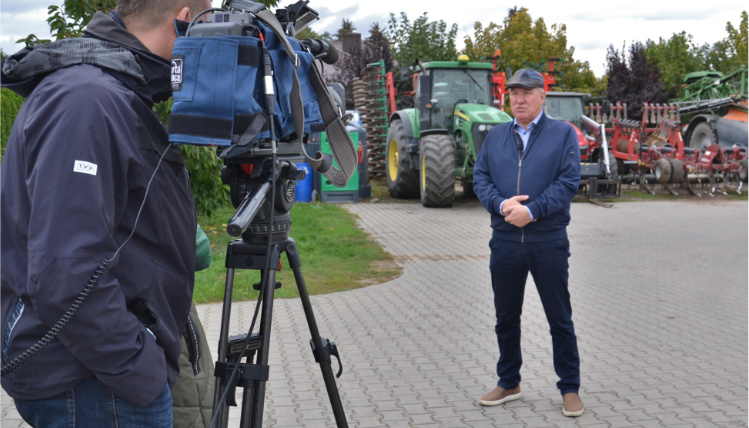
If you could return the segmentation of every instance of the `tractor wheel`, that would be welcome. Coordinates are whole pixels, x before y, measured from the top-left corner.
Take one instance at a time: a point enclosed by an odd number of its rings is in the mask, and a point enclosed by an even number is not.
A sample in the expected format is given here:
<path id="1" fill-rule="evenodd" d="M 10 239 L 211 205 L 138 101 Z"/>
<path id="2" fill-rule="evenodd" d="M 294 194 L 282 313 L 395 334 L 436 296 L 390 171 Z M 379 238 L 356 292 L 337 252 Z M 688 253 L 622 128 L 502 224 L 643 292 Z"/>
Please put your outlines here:
<path id="1" fill-rule="evenodd" d="M 421 197 L 422 205 L 426 207 L 449 207 L 453 205 L 455 193 L 455 162 L 454 143 L 450 135 L 430 135 L 422 138 L 420 144 L 421 167 L 420 182 Z"/>
<path id="2" fill-rule="evenodd" d="M 747 183 L 748 179 L 748 161 L 746 158 L 739 161 L 739 174 L 738 172 L 739 178 L 742 182 Z"/>
<path id="3" fill-rule="evenodd" d="M 400 199 L 412 199 L 418 197 L 419 193 L 418 178 L 418 170 L 411 168 L 408 154 L 406 151 L 407 137 L 403 123 L 399 120 L 395 120 L 390 125 L 387 139 L 386 154 L 386 174 L 388 189 L 391 196 Z"/>
<path id="4" fill-rule="evenodd" d="M 656 182 L 663 184 L 669 183 L 671 176 L 671 165 L 667 159 L 661 158 L 656 162 L 654 170 L 655 178 Z"/>
<path id="5" fill-rule="evenodd" d="M 683 161 L 676 159 L 669 159 L 670 166 L 671 168 L 671 172 L 670 183 L 679 184 L 683 183 L 684 177 L 684 172 Z"/>
<path id="6" fill-rule="evenodd" d="M 704 153 L 708 146 L 719 144 L 718 136 L 716 132 L 708 122 L 702 122 L 697 124 L 691 134 L 689 142 L 689 147 L 697 149 Z"/>

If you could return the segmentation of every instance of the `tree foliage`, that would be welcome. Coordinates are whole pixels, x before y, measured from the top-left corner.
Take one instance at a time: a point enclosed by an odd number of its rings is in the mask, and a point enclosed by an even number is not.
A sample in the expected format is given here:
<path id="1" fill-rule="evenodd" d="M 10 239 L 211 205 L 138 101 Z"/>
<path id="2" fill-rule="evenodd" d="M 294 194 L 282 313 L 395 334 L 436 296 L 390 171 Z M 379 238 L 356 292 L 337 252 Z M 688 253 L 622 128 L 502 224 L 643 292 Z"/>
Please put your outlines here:
<path id="1" fill-rule="evenodd" d="M 354 79 L 360 76 L 361 72 L 368 65 L 383 60 L 385 65 L 385 70 L 392 70 L 394 61 L 390 51 L 389 42 L 386 36 L 380 28 L 378 23 L 374 23 L 370 28 L 370 36 L 362 43 L 361 47 L 355 49 L 346 55 L 342 55 L 337 64 L 337 72 L 327 79 L 330 82 L 338 82 L 343 84 L 346 89 L 346 106 L 350 109 L 354 109 L 353 92 L 353 88 L 352 84 Z"/>
<path id="2" fill-rule="evenodd" d="M 391 12 L 386 34 L 391 46 L 394 58 L 400 67 L 413 65 L 415 60 L 429 61 L 454 60 L 457 56 L 456 40 L 458 28 L 456 24 L 452 24 L 449 28 L 443 20 L 429 22 L 427 11 L 411 23 L 406 13 L 402 12 L 399 19 Z"/>
<path id="3" fill-rule="evenodd" d="M 56 40 L 75 37 L 81 37 L 87 24 L 97 11 L 108 12 L 116 7 L 117 0 L 64 0 L 62 5 L 52 5 L 48 7 L 48 16 L 47 21 L 52 37 Z M 32 45 L 50 42 L 50 39 L 39 39 L 35 34 L 31 34 L 24 39 L 18 40 L 17 43 L 24 43 L 27 45 Z"/>
<path id="4" fill-rule="evenodd" d="M 343 41 L 343 35 L 346 34 L 356 33 L 356 28 L 353 23 L 353 22 L 347 19 L 343 18 L 342 21 L 341 28 L 336 32 L 335 36 L 335 40 L 339 41 Z"/>
<path id="5" fill-rule="evenodd" d="M 741 66 L 747 66 L 747 59 L 749 47 L 747 41 L 747 36 L 748 18 L 747 11 L 742 11 L 740 24 L 738 29 L 733 26 L 730 21 L 726 25 L 726 31 L 728 34 L 724 39 L 717 42 L 713 45 L 712 49 L 708 55 L 707 62 L 710 66 L 712 70 L 727 73 L 733 72 Z"/>
<path id="6" fill-rule="evenodd" d="M 20 96 L 5 87 L 0 90 L 0 107 L 1 119 L 2 121 L 0 125 L 0 158 L 4 153 L 10 132 L 14 121 L 23 103 L 24 99 Z"/>
<path id="7" fill-rule="evenodd" d="M 705 59 L 707 46 L 699 47 L 692 40 L 692 36 L 683 31 L 680 33 L 675 33 L 669 40 L 660 39 L 658 43 L 650 41 L 646 42 L 646 52 L 648 60 L 659 68 L 661 75 L 661 80 L 665 87 L 674 91 L 679 95 L 680 86 L 683 81 L 685 74 L 706 68 Z"/>
<path id="8" fill-rule="evenodd" d="M 391 12 L 387 30 L 384 33 L 389 42 L 395 65 L 403 70 L 414 65 L 416 60 L 428 61 L 455 60 L 457 56 L 456 40 L 458 28 L 456 23 L 449 26 L 442 20 L 430 22 L 426 12 L 411 23 L 406 13 L 401 12 L 399 19 Z M 406 92 L 413 89 L 413 82 L 409 73 L 395 70 L 393 74 L 396 91 L 396 103 L 399 108 L 413 107 L 413 98 L 404 96 Z"/>
<path id="9" fill-rule="evenodd" d="M 587 61 L 581 62 L 574 59 L 574 47 L 567 47 L 566 25 L 562 24 L 553 24 L 549 29 L 542 17 L 534 22 L 527 8 L 511 8 L 502 24 L 491 22 L 485 26 L 479 22 L 474 23 L 474 37 L 468 36 L 464 39 L 465 45 L 463 52 L 473 60 L 480 60 L 494 55 L 496 50 L 500 49 L 502 56 L 501 69 L 508 67 L 513 71 L 523 68 L 533 68 L 543 72 L 548 70 L 549 58 L 558 58 L 562 60 L 554 63 L 554 69 L 564 73 L 556 79 L 559 87 L 569 91 L 597 93 L 600 89 L 599 82 Z"/>
<path id="10" fill-rule="evenodd" d="M 639 118 L 642 113 L 642 106 L 643 102 L 654 103 L 664 103 L 674 95 L 674 91 L 666 89 L 660 79 L 660 70 L 653 60 L 649 60 L 646 51 L 645 44 L 638 42 L 632 42 L 626 57 L 624 45 L 621 52 L 610 46 L 607 52 L 607 68 L 608 82 L 607 97 L 612 103 L 619 102 L 626 103 L 628 118 Z"/>

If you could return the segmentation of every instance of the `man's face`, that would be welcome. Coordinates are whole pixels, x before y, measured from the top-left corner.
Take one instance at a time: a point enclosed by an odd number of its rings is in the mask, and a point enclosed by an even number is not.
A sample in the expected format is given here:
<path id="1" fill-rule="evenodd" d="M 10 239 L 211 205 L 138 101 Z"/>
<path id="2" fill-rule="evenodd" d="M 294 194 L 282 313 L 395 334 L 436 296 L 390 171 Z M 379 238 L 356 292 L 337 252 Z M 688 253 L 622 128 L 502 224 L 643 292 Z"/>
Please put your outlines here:
<path id="1" fill-rule="evenodd" d="M 521 87 L 510 88 L 510 102 L 512 113 L 520 124 L 526 126 L 536 118 L 541 112 L 543 107 L 543 103 L 545 99 L 545 93 L 541 88 L 528 89 Z"/>

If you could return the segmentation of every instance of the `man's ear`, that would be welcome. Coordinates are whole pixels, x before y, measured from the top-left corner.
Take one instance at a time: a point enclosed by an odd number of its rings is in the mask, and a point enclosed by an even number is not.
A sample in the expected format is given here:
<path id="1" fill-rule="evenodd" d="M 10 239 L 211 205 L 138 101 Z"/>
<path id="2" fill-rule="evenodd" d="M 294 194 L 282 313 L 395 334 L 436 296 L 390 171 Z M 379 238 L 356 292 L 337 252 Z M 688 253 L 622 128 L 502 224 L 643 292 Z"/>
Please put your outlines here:
<path id="1" fill-rule="evenodd" d="M 176 19 L 189 22 L 192 18 L 189 7 L 183 7 L 178 13 L 175 17 Z"/>

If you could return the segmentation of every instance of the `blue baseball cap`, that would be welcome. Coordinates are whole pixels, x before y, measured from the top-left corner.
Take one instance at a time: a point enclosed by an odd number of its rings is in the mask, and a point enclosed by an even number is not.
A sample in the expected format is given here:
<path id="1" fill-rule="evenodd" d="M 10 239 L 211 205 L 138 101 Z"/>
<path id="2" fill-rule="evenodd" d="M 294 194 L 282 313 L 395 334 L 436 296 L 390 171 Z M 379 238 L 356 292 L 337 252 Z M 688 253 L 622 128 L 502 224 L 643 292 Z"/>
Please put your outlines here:
<path id="1" fill-rule="evenodd" d="M 516 87 L 522 87 L 526 89 L 543 88 L 544 86 L 544 78 L 539 72 L 529 69 L 520 69 L 509 79 L 506 85 L 507 88 Z"/>

